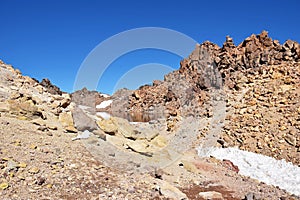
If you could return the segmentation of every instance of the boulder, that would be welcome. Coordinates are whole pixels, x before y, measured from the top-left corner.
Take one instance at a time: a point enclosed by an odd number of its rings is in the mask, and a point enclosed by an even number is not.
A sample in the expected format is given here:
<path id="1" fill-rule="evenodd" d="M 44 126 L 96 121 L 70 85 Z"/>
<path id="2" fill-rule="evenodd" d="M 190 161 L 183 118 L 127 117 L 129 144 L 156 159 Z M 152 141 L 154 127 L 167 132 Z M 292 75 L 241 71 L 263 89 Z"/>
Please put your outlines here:
<path id="1" fill-rule="evenodd" d="M 148 145 L 149 146 L 145 141 L 141 140 L 131 141 L 133 140 L 128 140 L 125 145 L 126 145 L 127 148 L 130 149 L 135 152 L 139 153 L 143 155 L 150 156 L 153 154 L 151 153 L 147 150 Z"/>
<path id="2" fill-rule="evenodd" d="M 98 121 L 97 123 L 101 130 L 102 130 L 106 133 L 113 135 L 115 135 L 117 133 L 118 129 L 118 128 L 111 118 L 108 118 L 110 119 Z"/>
<path id="3" fill-rule="evenodd" d="M 93 131 L 98 129 L 98 127 L 95 121 L 86 114 L 84 112 L 82 109 L 76 106 L 72 112 L 72 114 L 75 126 L 78 131 L 83 131 L 87 130 L 92 132 Z"/>
<path id="4" fill-rule="evenodd" d="M 128 120 L 121 118 L 115 117 L 111 117 L 111 120 L 113 124 L 117 127 L 119 133 L 125 137 L 126 138 L 135 139 L 133 140 L 137 139 L 137 132 L 128 121 Z"/>
<path id="5" fill-rule="evenodd" d="M 26 98 L 18 98 L 20 99 L 10 100 L 7 101 L 9 105 L 9 112 L 14 115 L 17 116 L 22 116 L 26 118 L 32 120 L 30 119 L 38 118 L 43 116 L 41 111 L 35 103 L 31 100 L 27 100 Z"/>
<path id="6" fill-rule="evenodd" d="M 188 199 L 185 193 L 181 192 L 179 189 L 167 182 L 162 180 L 159 180 L 159 190 L 161 194 L 165 197 L 169 199 L 183 200 L 187 200 Z"/>
<path id="7" fill-rule="evenodd" d="M 60 113 L 59 117 L 59 121 L 62 125 L 64 129 L 68 132 L 77 132 L 77 130 L 74 125 L 72 114 L 71 112 L 64 112 Z"/>

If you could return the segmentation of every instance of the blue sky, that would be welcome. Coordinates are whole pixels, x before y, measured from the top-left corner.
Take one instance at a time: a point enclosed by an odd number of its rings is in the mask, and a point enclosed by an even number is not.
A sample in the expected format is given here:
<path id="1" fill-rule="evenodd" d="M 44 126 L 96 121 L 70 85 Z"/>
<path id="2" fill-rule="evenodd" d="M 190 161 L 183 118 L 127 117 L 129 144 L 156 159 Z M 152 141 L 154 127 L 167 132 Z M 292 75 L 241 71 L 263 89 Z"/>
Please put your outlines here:
<path id="1" fill-rule="evenodd" d="M 45 0 L 41 1 L 31 0 L 0 0 L 1 9 L 0 16 L 1 29 L 0 36 L 0 59 L 21 70 L 23 74 L 39 79 L 48 78 L 63 90 L 68 92 L 72 91 L 77 72 L 87 55 L 101 42 L 119 33 L 130 29 L 144 27 L 163 27 L 181 32 L 201 43 L 206 40 L 222 45 L 226 35 L 230 35 L 237 44 L 253 33 L 257 34 L 264 30 L 268 30 L 271 37 L 278 40 L 282 43 L 287 39 L 300 40 L 300 11 L 300 1 L 296 0 L 281 1 L 277 0 L 267 0 L 261 1 L 257 0 L 247 1 L 236 0 L 218 1 L 214 0 L 206 1 L 164 1 L 160 0 L 144 1 L 118 1 L 112 0 L 108 1 L 78 0 L 74 1 L 60 0 Z M 181 57 L 168 52 L 152 49 L 131 52 L 122 56 L 112 64 L 102 77 L 97 89 L 105 93 L 111 93 L 115 85 L 125 72 L 137 66 L 149 63 L 158 63 L 178 69 Z M 152 75 L 146 73 L 140 75 L 151 80 Z M 158 73 L 156 78 L 162 78 L 162 74 Z"/>

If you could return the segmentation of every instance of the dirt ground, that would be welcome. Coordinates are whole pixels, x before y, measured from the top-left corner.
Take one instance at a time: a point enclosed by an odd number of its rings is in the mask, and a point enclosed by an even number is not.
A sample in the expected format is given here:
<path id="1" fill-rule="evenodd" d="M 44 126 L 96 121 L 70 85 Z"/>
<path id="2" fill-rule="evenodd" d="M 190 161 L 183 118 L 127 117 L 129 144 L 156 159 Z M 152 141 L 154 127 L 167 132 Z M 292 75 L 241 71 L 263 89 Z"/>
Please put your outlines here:
<path id="1" fill-rule="evenodd" d="M 0 155 L 1 163 L 0 168 L 1 176 L 0 181 L 1 187 L 0 191 L 2 199 L 124 199 L 167 199 L 166 196 L 176 199 L 181 192 L 186 195 L 189 199 L 202 199 L 198 194 L 203 191 L 213 191 L 221 193 L 224 199 L 242 199 L 248 194 L 254 194 L 256 198 L 271 199 L 277 199 L 281 197 L 287 199 L 298 199 L 291 196 L 279 189 L 239 175 L 227 165 L 212 158 L 203 159 L 197 158 L 196 153 L 192 151 L 187 153 L 171 165 L 162 169 L 141 173 L 130 171 L 126 171 L 103 165 L 102 160 L 97 160 L 88 152 L 83 144 L 79 141 L 72 141 L 74 134 L 66 133 L 56 130 L 44 131 L 39 131 L 37 126 L 27 121 L 6 117 L 2 115 L 0 119 Z M 179 190 L 174 192 L 174 188 L 178 188 Z M 175 194 L 169 194 L 171 190 Z"/>

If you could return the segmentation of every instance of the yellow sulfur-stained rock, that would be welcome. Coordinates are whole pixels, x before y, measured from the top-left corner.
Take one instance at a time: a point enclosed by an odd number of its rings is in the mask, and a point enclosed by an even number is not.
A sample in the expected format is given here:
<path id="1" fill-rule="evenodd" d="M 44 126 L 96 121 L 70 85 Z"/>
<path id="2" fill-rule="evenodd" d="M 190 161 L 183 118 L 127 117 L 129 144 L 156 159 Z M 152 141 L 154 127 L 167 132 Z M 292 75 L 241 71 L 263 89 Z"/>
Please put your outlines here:
<path id="1" fill-rule="evenodd" d="M 8 188 L 9 186 L 10 185 L 6 182 L 4 182 L 0 184 L 0 189 L 4 190 Z"/>
<path id="2" fill-rule="evenodd" d="M 101 130 L 102 130 L 106 133 L 113 135 L 117 133 L 118 128 L 111 119 L 107 119 L 107 120 L 98 121 L 97 123 Z"/>
<path id="3" fill-rule="evenodd" d="M 37 167 L 33 167 L 29 169 L 29 173 L 34 174 L 36 174 L 40 172 L 40 169 Z"/>
<path id="4" fill-rule="evenodd" d="M 59 121 L 62 125 L 66 131 L 71 132 L 77 132 L 77 130 L 74 125 L 73 118 L 71 112 L 64 112 L 60 113 L 59 117 Z"/>
<path id="5" fill-rule="evenodd" d="M 18 167 L 22 168 L 26 168 L 27 166 L 27 164 L 23 162 L 20 162 L 18 165 Z"/>

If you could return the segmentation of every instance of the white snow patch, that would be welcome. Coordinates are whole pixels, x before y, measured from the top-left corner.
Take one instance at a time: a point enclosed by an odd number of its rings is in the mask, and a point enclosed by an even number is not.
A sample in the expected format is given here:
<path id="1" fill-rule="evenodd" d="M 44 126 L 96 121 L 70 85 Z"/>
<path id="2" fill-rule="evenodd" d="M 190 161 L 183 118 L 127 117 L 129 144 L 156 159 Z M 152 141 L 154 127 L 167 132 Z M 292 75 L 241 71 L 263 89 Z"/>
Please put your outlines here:
<path id="1" fill-rule="evenodd" d="M 72 138 L 73 142 L 75 140 L 82 139 L 86 139 L 90 137 L 91 133 L 87 130 L 86 129 L 83 133 L 79 134 L 74 138 Z"/>
<path id="2" fill-rule="evenodd" d="M 107 94 L 101 94 L 99 95 L 105 98 L 109 98 L 111 96 Z"/>
<path id="3" fill-rule="evenodd" d="M 129 122 L 130 124 L 134 125 L 141 124 L 139 122 Z"/>
<path id="4" fill-rule="evenodd" d="M 199 147 L 197 148 L 199 157 L 205 157 L 212 156 L 216 158 L 221 160 L 226 159 L 230 160 L 232 163 L 238 166 L 240 174 L 253 178 L 266 183 L 267 184 L 277 186 L 291 193 L 296 195 L 300 195 L 300 167 L 295 166 L 291 163 L 284 160 L 277 160 L 271 157 L 266 156 L 259 154 L 254 153 L 240 150 L 236 148 L 210 148 L 204 149 Z"/>
<path id="5" fill-rule="evenodd" d="M 111 100 L 107 100 L 100 103 L 100 104 L 95 107 L 98 109 L 100 109 L 105 108 L 110 105 L 113 101 Z"/>
<path id="6" fill-rule="evenodd" d="M 99 116 L 104 119 L 108 119 L 112 116 L 108 113 L 106 112 L 97 112 L 96 115 Z"/>

